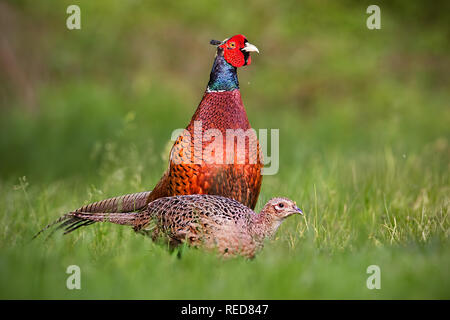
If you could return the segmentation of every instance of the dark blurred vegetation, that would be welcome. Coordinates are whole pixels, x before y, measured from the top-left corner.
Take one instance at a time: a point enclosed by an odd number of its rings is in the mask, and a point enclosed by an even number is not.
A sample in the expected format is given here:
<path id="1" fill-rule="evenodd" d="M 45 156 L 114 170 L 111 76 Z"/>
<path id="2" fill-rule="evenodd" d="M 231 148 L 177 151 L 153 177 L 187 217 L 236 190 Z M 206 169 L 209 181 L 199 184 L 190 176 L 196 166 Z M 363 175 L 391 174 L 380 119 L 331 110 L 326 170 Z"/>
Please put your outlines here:
<path id="1" fill-rule="evenodd" d="M 448 142 L 450 65 L 449 52 L 449 2 L 401 1 L 380 1 L 382 30 L 372 31 L 365 28 L 367 1 L 283 1 L 277 4 L 267 1 L 52 1 L 0 1 L 0 58 L 1 74 L 0 127 L 1 179 L 13 179 L 25 175 L 36 182 L 69 177 L 95 178 L 109 142 L 113 144 L 125 164 L 131 148 L 136 151 L 145 170 L 161 171 L 165 165 L 144 160 L 162 152 L 172 130 L 186 125 L 199 101 L 208 79 L 215 50 L 207 42 L 241 32 L 260 48 L 261 54 L 254 56 L 252 65 L 239 71 L 243 99 L 254 128 L 281 128 L 281 139 L 296 135 L 294 148 L 306 156 L 310 150 L 325 153 L 333 149 L 352 152 L 389 145 L 410 149 L 439 138 L 446 149 Z M 66 9 L 70 3 L 81 6 L 82 29 L 71 31 L 65 27 Z M 408 132 L 408 139 L 399 141 L 402 132 Z"/>

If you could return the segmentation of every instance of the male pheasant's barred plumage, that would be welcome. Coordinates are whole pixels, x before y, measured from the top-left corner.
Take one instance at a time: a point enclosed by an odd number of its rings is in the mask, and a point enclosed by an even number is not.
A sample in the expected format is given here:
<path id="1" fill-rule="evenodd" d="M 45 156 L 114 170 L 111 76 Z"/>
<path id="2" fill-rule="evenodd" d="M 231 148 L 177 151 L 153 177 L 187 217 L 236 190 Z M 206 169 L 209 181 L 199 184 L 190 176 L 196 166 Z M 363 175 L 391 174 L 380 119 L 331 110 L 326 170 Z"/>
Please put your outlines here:
<path id="1" fill-rule="evenodd" d="M 267 203 L 259 214 L 237 201 L 225 197 L 209 195 L 181 195 L 183 196 L 166 197 L 160 198 L 148 204 L 145 210 L 133 213 L 98 213 L 72 212 L 57 220 L 58 229 L 64 228 L 65 233 L 69 233 L 81 227 L 96 222 L 109 222 L 117 224 L 132 226 L 136 232 L 151 235 L 153 240 L 162 239 L 169 242 L 173 247 L 185 242 L 193 246 L 213 250 L 224 256 L 240 255 L 251 258 L 261 249 L 265 238 L 272 236 L 285 218 L 296 213 L 302 213 L 293 201 L 285 198 L 274 198 Z"/>
<path id="2" fill-rule="evenodd" d="M 124 195 L 117 197 L 107 199 L 89 204 L 82 207 L 76 210 L 78 212 L 102 213 L 115 212 L 132 212 L 144 207 L 147 203 L 147 199 L 151 192 L 152 191 L 145 191 L 147 192 L 142 192 Z"/>
<path id="3" fill-rule="evenodd" d="M 222 161 L 217 162 L 214 154 L 203 154 L 211 140 L 202 141 L 201 146 L 200 159 L 196 151 L 192 163 L 186 163 L 186 157 L 182 153 L 188 142 L 185 137 L 180 136 L 174 144 L 170 156 L 169 167 L 152 191 L 113 198 L 85 206 L 75 211 L 84 212 L 130 212 L 134 210 L 143 209 L 149 203 L 158 198 L 178 195 L 201 194 L 219 195 L 234 199 L 251 208 L 255 208 L 261 187 L 262 179 L 261 171 L 263 163 L 258 141 L 253 141 L 254 149 L 245 134 L 251 127 L 241 98 L 237 73 L 237 68 L 251 64 L 250 52 L 259 52 L 255 46 L 249 43 L 243 35 L 236 35 L 223 41 L 211 41 L 211 44 L 217 45 L 217 52 L 210 75 L 210 79 L 202 99 L 189 124 L 185 130 L 194 138 L 194 123 L 201 123 L 201 134 L 210 129 L 217 129 L 225 138 L 227 130 L 236 130 L 238 139 L 242 138 L 248 141 L 243 145 L 235 141 L 232 146 L 227 148 L 224 138 Z M 229 164 L 225 158 L 232 152 L 243 154 L 245 160 L 242 164 L 237 161 Z M 190 147 L 193 155 L 194 147 L 191 143 Z M 142 194 L 146 194 L 145 201 Z"/>
<path id="4" fill-rule="evenodd" d="M 139 210 L 146 206 L 148 197 L 151 191 L 145 191 L 147 192 L 142 192 L 124 195 L 103 200 L 96 202 L 83 206 L 73 212 L 84 213 L 112 213 L 131 212 Z M 38 233 L 34 237 L 34 238 L 55 224 L 60 222 L 60 220 L 63 220 L 65 216 L 64 216 L 53 223 L 48 225 Z M 91 224 L 95 222 L 95 221 L 88 222 L 84 221 L 83 223 L 87 224 Z"/>

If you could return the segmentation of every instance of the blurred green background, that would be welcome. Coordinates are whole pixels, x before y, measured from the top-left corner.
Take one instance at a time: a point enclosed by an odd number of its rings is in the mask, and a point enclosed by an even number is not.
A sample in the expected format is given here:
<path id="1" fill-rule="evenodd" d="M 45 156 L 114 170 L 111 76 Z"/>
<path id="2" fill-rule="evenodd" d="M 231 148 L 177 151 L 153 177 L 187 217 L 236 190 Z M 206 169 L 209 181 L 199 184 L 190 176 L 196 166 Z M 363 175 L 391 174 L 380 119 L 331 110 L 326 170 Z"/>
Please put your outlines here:
<path id="1" fill-rule="evenodd" d="M 448 209 L 449 201 L 450 48 L 449 1 L 376 1 L 381 9 L 381 30 L 368 30 L 366 25 L 368 1 L 117 1 L 0 0 L 0 274 L 0 298 L 420 298 L 450 298 L 450 282 L 448 268 L 450 262 Z M 252 65 L 239 70 L 241 93 L 253 128 L 280 128 L 280 169 L 277 175 L 264 177 L 258 208 L 276 194 L 296 199 L 306 214 L 304 219 L 294 218 L 282 226 L 277 236 L 253 262 L 240 259 L 222 261 L 209 254 L 190 249 L 180 259 L 128 229 L 98 224 L 69 236 L 28 243 L 35 231 L 61 214 L 89 202 L 121 194 L 152 189 L 166 168 L 171 131 L 187 125 L 206 88 L 215 52 L 208 40 L 225 38 L 241 32 L 262 52 L 252 57 Z M 65 289 L 65 267 L 77 263 L 83 272 L 82 291 Z M 382 290 L 366 289 L 366 267 L 372 264 L 381 265 Z M 77 3 L 81 9 L 81 30 L 66 29 L 66 7 Z"/>

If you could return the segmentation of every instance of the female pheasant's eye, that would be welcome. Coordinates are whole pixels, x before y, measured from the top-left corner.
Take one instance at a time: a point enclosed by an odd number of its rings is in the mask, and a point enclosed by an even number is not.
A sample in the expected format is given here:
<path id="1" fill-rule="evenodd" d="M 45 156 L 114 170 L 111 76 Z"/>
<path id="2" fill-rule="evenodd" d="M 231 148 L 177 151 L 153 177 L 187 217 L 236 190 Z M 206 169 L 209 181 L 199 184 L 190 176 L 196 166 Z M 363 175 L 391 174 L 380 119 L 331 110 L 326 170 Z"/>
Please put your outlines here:
<path id="1" fill-rule="evenodd" d="M 283 202 L 282 204 L 281 202 L 278 206 L 281 208 L 285 207 L 284 206 Z"/>

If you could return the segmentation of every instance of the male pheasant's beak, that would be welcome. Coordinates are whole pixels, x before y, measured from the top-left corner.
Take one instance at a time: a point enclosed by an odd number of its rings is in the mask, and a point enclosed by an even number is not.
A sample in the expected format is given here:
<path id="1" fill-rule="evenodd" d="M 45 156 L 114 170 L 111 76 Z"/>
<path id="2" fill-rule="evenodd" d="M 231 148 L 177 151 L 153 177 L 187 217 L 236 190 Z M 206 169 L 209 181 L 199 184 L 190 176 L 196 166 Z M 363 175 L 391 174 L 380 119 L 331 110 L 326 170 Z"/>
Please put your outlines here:
<path id="1" fill-rule="evenodd" d="M 258 48 L 254 45 L 248 42 L 246 42 L 244 48 L 240 49 L 243 51 L 250 52 L 255 52 L 259 53 L 259 52 Z"/>

